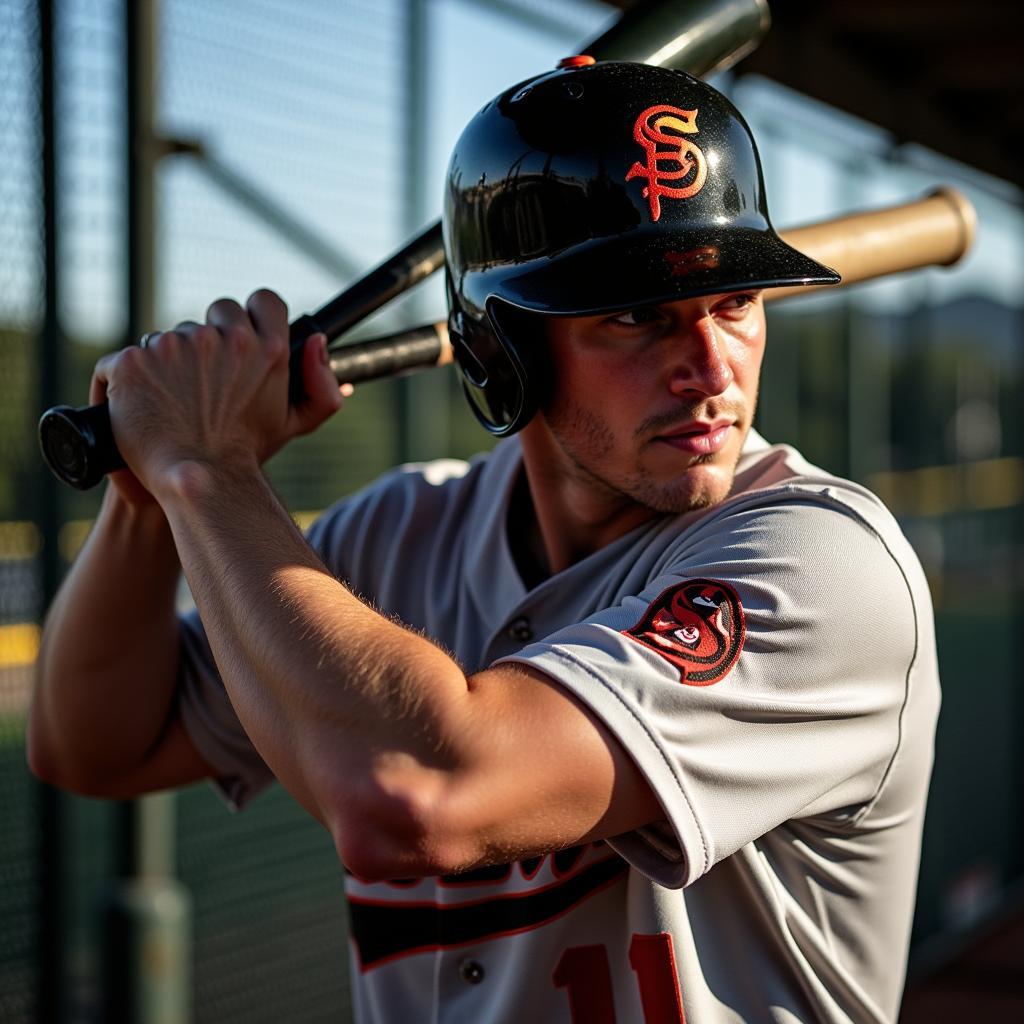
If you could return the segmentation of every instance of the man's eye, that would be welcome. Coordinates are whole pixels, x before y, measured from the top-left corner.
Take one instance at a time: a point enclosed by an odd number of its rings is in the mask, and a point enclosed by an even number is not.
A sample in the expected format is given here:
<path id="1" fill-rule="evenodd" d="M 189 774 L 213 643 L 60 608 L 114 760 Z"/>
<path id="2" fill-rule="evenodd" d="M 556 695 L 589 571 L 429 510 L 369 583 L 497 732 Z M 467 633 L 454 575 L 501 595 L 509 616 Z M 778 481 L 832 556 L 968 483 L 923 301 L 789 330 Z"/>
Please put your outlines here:
<path id="1" fill-rule="evenodd" d="M 755 303 L 757 298 L 757 293 L 734 293 L 718 304 L 718 308 L 724 310 L 742 310 L 747 308 Z"/>
<path id="2" fill-rule="evenodd" d="M 638 308 L 626 311 L 611 317 L 612 322 L 626 326 L 635 326 L 646 325 L 659 322 L 663 319 L 663 314 L 657 309 L 653 307 L 638 307 Z"/>

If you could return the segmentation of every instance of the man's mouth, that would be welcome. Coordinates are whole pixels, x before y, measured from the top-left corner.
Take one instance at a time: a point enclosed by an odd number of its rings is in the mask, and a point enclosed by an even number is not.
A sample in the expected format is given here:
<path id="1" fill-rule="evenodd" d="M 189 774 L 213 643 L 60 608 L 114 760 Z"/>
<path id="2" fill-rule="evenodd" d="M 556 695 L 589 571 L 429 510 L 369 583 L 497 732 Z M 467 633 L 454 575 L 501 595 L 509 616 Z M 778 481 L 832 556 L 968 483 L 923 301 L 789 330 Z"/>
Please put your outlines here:
<path id="1" fill-rule="evenodd" d="M 656 436 L 654 440 L 668 445 L 684 453 L 695 455 L 713 455 L 722 449 L 728 441 L 731 429 L 735 424 L 733 420 L 719 419 L 710 422 L 692 421 L 678 425 L 663 433 Z"/>

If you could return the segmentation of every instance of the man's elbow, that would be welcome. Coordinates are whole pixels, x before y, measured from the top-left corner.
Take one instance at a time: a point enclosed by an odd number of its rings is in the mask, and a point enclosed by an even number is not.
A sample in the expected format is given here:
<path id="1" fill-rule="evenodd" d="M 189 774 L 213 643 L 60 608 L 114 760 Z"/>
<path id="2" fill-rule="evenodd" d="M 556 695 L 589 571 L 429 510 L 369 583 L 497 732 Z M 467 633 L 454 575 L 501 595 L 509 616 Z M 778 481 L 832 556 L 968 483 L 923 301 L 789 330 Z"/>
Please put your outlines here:
<path id="1" fill-rule="evenodd" d="M 111 795 L 105 780 L 90 770 L 87 765 L 76 764 L 46 740 L 38 731 L 30 728 L 26 736 L 26 759 L 29 770 L 39 781 L 80 796 L 93 797 L 106 797 Z"/>
<path id="2" fill-rule="evenodd" d="M 475 859 L 474 846 L 461 829 L 456 829 L 437 794 L 436 778 L 420 785 L 414 780 L 403 786 L 383 785 L 375 779 L 353 792 L 350 788 L 325 817 L 339 858 L 347 870 L 357 877 L 370 881 L 437 876 L 456 872 L 471 867 Z"/>
<path id="3" fill-rule="evenodd" d="M 40 733 L 38 726 L 34 726 L 30 716 L 25 739 L 26 759 L 29 770 L 39 781 L 53 785 L 60 785 L 59 778 L 59 763 L 51 747 Z"/>
<path id="4" fill-rule="evenodd" d="M 66 788 L 67 765 L 63 747 L 53 735 L 53 729 L 48 727 L 46 719 L 37 699 L 30 708 L 27 723 L 25 739 L 26 759 L 30 772 L 42 782 L 62 788 Z"/>
<path id="5" fill-rule="evenodd" d="M 85 796 L 103 795 L 94 791 L 94 768 L 81 755 L 75 737 L 68 735 L 54 709 L 52 696 L 48 695 L 43 676 L 43 660 L 41 656 L 36 667 L 35 687 L 27 718 L 25 741 L 26 760 L 29 771 L 41 782 Z"/>
<path id="6" fill-rule="evenodd" d="M 67 737 L 62 737 L 57 729 L 46 721 L 44 716 L 35 707 L 29 716 L 25 739 L 26 761 L 29 770 L 39 781 L 79 796 L 94 798 L 123 799 L 133 794 L 127 792 L 124 783 L 125 773 L 82 753 Z"/>
<path id="7" fill-rule="evenodd" d="M 82 796 L 99 797 L 107 795 L 100 781 L 91 774 L 86 766 L 75 764 L 56 746 L 49 741 L 39 728 L 32 728 L 31 723 L 26 735 L 26 758 L 29 771 L 41 782 Z"/>

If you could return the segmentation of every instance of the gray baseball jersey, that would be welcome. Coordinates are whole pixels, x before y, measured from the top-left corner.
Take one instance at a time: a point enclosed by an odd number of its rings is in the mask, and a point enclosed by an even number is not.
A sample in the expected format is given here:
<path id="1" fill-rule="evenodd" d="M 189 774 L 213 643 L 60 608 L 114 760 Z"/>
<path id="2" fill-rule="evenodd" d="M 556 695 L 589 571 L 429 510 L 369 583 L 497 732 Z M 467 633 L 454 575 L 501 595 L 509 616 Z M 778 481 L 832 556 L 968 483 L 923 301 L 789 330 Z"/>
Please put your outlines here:
<path id="1" fill-rule="evenodd" d="M 547 673 L 599 716 L 639 765 L 664 809 L 664 820 L 630 834 L 526 861 L 449 877 L 372 883 L 348 876 L 356 1017 L 361 1022 L 550 1022 L 556 1024 L 893 1021 L 903 981 L 939 693 L 931 605 L 920 565 L 892 518 L 868 491 L 809 466 L 794 450 L 750 436 L 742 454 L 731 498 L 710 509 L 652 520 L 527 592 L 509 550 L 507 514 L 522 455 L 515 438 L 473 463 L 442 462 L 399 470 L 328 512 L 312 529 L 310 541 L 337 575 L 382 610 L 435 637 L 470 673 L 506 659 L 531 664 Z M 214 767 L 226 798 L 239 807 L 270 780 L 270 773 L 243 734 L 217 676 L 200 624 L 186 621 L 182 709 L 189 735 Z"/>

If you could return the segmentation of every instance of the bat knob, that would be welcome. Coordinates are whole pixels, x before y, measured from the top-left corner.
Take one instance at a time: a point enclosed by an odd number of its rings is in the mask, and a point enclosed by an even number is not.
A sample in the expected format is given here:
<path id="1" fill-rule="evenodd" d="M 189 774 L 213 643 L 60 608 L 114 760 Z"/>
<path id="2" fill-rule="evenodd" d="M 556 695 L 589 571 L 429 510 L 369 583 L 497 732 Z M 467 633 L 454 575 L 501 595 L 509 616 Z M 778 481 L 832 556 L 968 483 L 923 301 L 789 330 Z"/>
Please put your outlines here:
<path id="1" fill-rule="evenodd" d="M 107 404 L 78 408 L 60 405 L 45 412 L 39 422 L 39 440 L 43 456 L 52 472 L 66 484 L 80 490 L 87 490 L 98 484 L 105 474 L 125 466 L 112 435 Z"/>

